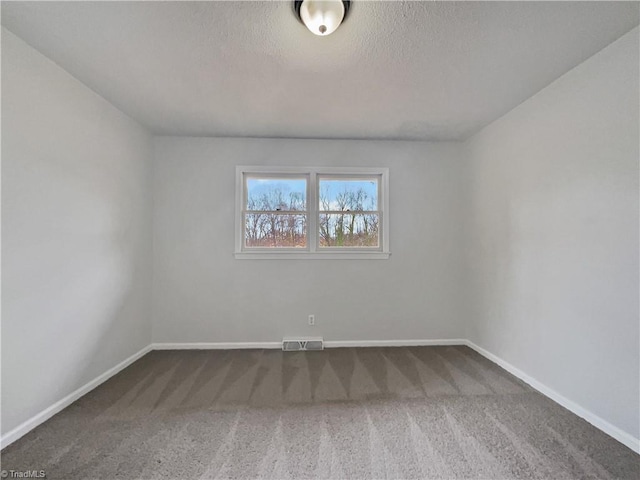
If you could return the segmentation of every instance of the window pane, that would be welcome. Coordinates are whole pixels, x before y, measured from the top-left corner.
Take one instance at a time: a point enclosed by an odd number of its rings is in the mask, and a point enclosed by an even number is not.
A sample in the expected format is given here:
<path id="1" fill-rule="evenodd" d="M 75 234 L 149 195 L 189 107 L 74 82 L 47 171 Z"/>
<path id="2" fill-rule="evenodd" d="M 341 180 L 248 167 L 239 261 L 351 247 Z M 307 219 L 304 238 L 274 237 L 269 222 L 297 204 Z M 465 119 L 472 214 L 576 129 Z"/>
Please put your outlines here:
<path id="1" fill-rule="evenodd" d="M 305 211 L 307 203 L 306 199 L 307 181 L 303 178 L 247 178 L 247 201 L 246 210 L 261 211 Z"/>
<path id="2" fill-rule="evenodd" d="M 319 223 L 318 227 L 319 237 L 319 245 L 322 247 L 379 247 L 379 242 L 378 228 L 379 226 L 379 214 L 331 214 L 321 213 L 319 216 Z"/>
<path id="3" fill-rule="evenodd" d="M 256 247 L 271 248 L 276 247 L 287 248 L 306 247 L 307 243 L 306 224 L 306 215 L 301 214 L 246 213 L 245 216 L 245 247 Z"/>
<path id="4" fill-rule="evenodd" d="M 374 211 L 378 210 L 378 178 L 365 179 L 367 180 L 359 179 L 320 179 L 319 184 L 319 211 Z"/>

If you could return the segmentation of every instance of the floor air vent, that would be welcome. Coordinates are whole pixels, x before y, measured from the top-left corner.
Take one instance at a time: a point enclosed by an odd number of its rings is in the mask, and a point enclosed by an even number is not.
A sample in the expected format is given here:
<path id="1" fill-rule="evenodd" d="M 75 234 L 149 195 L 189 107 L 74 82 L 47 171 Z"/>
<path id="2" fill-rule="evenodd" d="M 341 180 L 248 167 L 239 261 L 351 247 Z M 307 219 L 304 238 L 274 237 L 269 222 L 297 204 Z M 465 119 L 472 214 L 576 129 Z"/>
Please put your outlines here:
<path id="1" fill-rule="evenodd" d="M 284 337 L 282 344 L 282 351 L 300 351 L 319 350 L 323 350 L 323 337 L 303 338 L 296 338 Z"/>

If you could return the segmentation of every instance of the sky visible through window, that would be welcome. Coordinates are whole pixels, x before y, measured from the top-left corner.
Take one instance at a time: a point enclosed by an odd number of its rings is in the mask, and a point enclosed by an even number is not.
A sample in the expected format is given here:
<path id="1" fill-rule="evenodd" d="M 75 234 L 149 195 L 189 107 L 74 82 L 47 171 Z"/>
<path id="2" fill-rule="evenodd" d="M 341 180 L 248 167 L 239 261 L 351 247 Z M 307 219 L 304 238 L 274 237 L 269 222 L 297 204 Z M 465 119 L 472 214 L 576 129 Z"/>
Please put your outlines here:
<path id="1" fill-rule="evenodd" d="M 332 211 L 377 210 L 378 185 L 377 180 L 343 179 L 320 179 L 319 185 L 320 203 L 319 207 L 321 211 L 332 210 Z"/>
<path id="2" fill-rule="evenodd" d="M 247 210 L 286 210 L 293 206 L 292 210 L 302 210 L 306 209 L 306 199 L 307 183 L 306 179 L 301 179 L 297 178 L 293 179 L 261 178 L 247 178 Z M 262 208 L 252 208 L 257 205 Z"/>

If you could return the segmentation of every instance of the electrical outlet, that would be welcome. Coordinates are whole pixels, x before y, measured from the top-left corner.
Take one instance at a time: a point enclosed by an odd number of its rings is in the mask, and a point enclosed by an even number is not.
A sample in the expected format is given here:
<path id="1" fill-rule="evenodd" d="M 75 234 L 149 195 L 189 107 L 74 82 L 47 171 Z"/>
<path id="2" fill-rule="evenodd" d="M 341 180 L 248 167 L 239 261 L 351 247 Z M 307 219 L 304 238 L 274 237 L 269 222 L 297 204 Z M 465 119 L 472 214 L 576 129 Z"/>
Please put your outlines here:
<path id="1" fill-rule="evenodd" d="M 314 326 L 315 324 L 315 316 L 313 315 L 309 315 L 308 318 L 308 323 L 310 326 Z"/>

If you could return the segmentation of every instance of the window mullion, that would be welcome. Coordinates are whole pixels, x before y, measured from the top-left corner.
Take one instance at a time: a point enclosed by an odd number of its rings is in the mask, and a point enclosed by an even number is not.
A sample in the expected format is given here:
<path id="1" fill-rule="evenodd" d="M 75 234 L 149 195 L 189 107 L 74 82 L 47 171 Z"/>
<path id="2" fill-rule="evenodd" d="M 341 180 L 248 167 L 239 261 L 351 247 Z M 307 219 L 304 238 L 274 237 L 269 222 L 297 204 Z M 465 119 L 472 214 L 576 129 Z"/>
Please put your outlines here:
<path id="1" fill-rule="evenodd" d="M 244 172 L 237 171 L 236 188 L 241 190 L 241 195 L 236 198 L 240 203 L 239 207 L 241 211 L 239 218 L 240 225 L 236 225 L 236 235 L 240 229 L 239 236 L 236 243 L 238 251 L 242 251 L 245 249 L 246 227 L 246 215 L 245 210 L 247 207 L 247 200 L 248 196 L 247 191 L 247 178 Z"/>
<path id="2" fill-rule="evenodd" d="M 318 218 L 318 203 L 317 180 L 317 174 L 313 171 L 309 173 L 308 186 L 307 206 L 308 214 L 308 229 L 307 238 L 310 252 L 317 252 L 318 240 L 317 224 Z"/>

